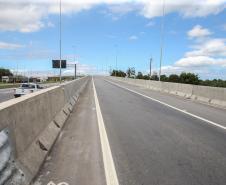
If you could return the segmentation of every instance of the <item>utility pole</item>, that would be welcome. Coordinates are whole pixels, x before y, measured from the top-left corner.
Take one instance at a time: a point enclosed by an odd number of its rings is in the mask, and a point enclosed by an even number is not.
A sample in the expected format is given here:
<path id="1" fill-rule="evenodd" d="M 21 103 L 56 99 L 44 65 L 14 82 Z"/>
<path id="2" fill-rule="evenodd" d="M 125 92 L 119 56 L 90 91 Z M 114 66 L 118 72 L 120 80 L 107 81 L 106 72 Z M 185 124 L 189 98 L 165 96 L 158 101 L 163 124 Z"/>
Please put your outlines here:
<path id="1" fill-rule="evenodd" d="M 152 71 L 152 56 L 150 59 L 150 77 L 151 79 Z"/>
<path id="2" fill-rule="evenodd" d="M 163 53 L 164 36 L 164 24 L 165 10 L 165 0 L 163 0 L 163 4 L 162 15 L 161 32 L 161 41 L 160 46 L 161 44 L 160 48 L 161 46 L 160 51 L 160 62 L 159 77 L 159 81 L 161 81 L 161 69 L 162 65 Z"/>
<path id="3" fill-rule="evenodd" d="M 60 1 L 60 37 L 59 41 L 60 47 L 60 84 L 62 80 L 62 71 L 61 58 L 62 58 L 61 53 L 62 48 L 61 47 L 62 44 L 61 41 L 62 43 L 61 38 L 61 33 L 62 35 L 61 31 L 62 33 L 61 22 L 61 0 Z"/>

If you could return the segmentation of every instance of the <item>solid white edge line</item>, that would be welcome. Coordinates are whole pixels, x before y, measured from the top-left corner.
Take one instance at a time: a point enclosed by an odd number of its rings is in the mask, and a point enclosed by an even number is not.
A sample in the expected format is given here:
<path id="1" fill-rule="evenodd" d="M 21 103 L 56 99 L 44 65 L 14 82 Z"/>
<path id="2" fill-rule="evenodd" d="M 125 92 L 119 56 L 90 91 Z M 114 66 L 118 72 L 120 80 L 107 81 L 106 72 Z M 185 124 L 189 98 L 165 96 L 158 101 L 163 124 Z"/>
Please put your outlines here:
<path id="1" fill-rule="evenodd" d="M 98 99 L 95 86 L 93 76 L 92 79 L 94 95 L 96 109 L 98 124 L 100 137 L 102 152 L 103 160 L 105 173 L 106 183 L 108 185 L 119 185 L 114 163 L 108 138 L 106 131 L 105 126 L 102 115 Z"/>
<path id="2" fill-rule="evenodd" d="M 136 94 L 144 97 L 151 100 L 159 103 L 163 105 L 171 108 L 178 111 L 190 116 L 203 121 L 215 126 L 220 128 L 222 129 L 226 129 L 226 127 L 212 121 L 208 120 L 204 118 L 188 112 L 186 111 L 173 106 L 159 100 L 149 97 L 150 96 L 145 95 L 133 90 L 126 87 L 124 87 L 118 84 L 111 81 L 105 79 L 106 81 L 119 87 L 126 90 Z"/>

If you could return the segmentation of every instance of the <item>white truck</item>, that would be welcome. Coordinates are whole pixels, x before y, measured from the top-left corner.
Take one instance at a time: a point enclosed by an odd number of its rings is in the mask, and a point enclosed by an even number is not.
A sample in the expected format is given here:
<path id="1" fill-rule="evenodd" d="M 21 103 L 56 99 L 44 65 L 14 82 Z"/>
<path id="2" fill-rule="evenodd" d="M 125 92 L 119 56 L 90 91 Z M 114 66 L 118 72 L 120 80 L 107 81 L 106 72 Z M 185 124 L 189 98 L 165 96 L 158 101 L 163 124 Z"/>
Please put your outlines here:
<path id="1" fill-rule="evenodd" d="M 21 84 L 19 88 L 14 89 L 14 96 L 15 98 L 31 93 L 35 92 L 41 89 L 42 89 L 44 88 L 39 85 L 34 83 L 24 83 L 22 84 Z"/>

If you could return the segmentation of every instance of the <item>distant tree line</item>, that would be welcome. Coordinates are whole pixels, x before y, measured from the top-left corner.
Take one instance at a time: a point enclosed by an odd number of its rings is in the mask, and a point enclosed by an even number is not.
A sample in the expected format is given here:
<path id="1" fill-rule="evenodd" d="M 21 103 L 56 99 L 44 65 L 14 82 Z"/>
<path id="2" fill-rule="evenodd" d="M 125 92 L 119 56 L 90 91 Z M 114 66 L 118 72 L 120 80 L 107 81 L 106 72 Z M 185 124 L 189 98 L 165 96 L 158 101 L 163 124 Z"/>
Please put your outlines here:
<path id="1" fill-rule="evenodd" d="M 8 69 L 2 68 L 0 68 L 0 79 L 2 79 L 2 76 L 13 76 L 12 72 Z"/>
<path id="2" fill-rule="evenodd" d="M 188 84 L 201 85 L 206 86 L 221 87 L 225 87 L 226 89 L 226 80 L 217 79 L 209 80 L 202 80 L 197 74 L 191 73 L 182 72 L 181 74 L 170 74 L 169 76 L 165 75 L 161 75 L 161 81 L 166 82 L 183 83 Z M 152 76 L 148 75 L 143 75 L 143 73 L 142 72 L 138 72 L 136 75 L 135 68 L 128 68 L 126 72 L 119 70 L 115 70 L 111 71 L 110 75 L 112 76 L 123 77 L 133 78 L 140 79 L 149 80 L 153 80 L 158 81 L 159 79 L 159 77 L 157 73 L 155 71 Z"/>
<path id="3" fill-rule="evenodd" d="M 126 77 L 126 73 L 120 70 L 112 70 L 111 75 L 112 76 L 122 77 Z"/>

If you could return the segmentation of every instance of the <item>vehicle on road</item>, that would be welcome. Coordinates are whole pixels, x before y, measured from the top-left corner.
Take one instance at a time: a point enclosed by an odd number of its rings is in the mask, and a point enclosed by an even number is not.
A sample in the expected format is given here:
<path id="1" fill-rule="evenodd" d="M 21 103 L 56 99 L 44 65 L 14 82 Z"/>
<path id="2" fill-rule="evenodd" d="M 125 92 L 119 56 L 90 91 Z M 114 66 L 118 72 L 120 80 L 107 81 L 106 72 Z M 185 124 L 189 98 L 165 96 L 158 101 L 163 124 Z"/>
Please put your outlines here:
<path id="1" fill-rule="evenodd" d="M 39 85 L 34 83 L 24 83 L 22 84 L 21 84 L 19 88 L 14 89 L 14 96 L 15 98 L 28 94 L 35 92 L 41 89 L 42 89 L 44 88 Z"/>

